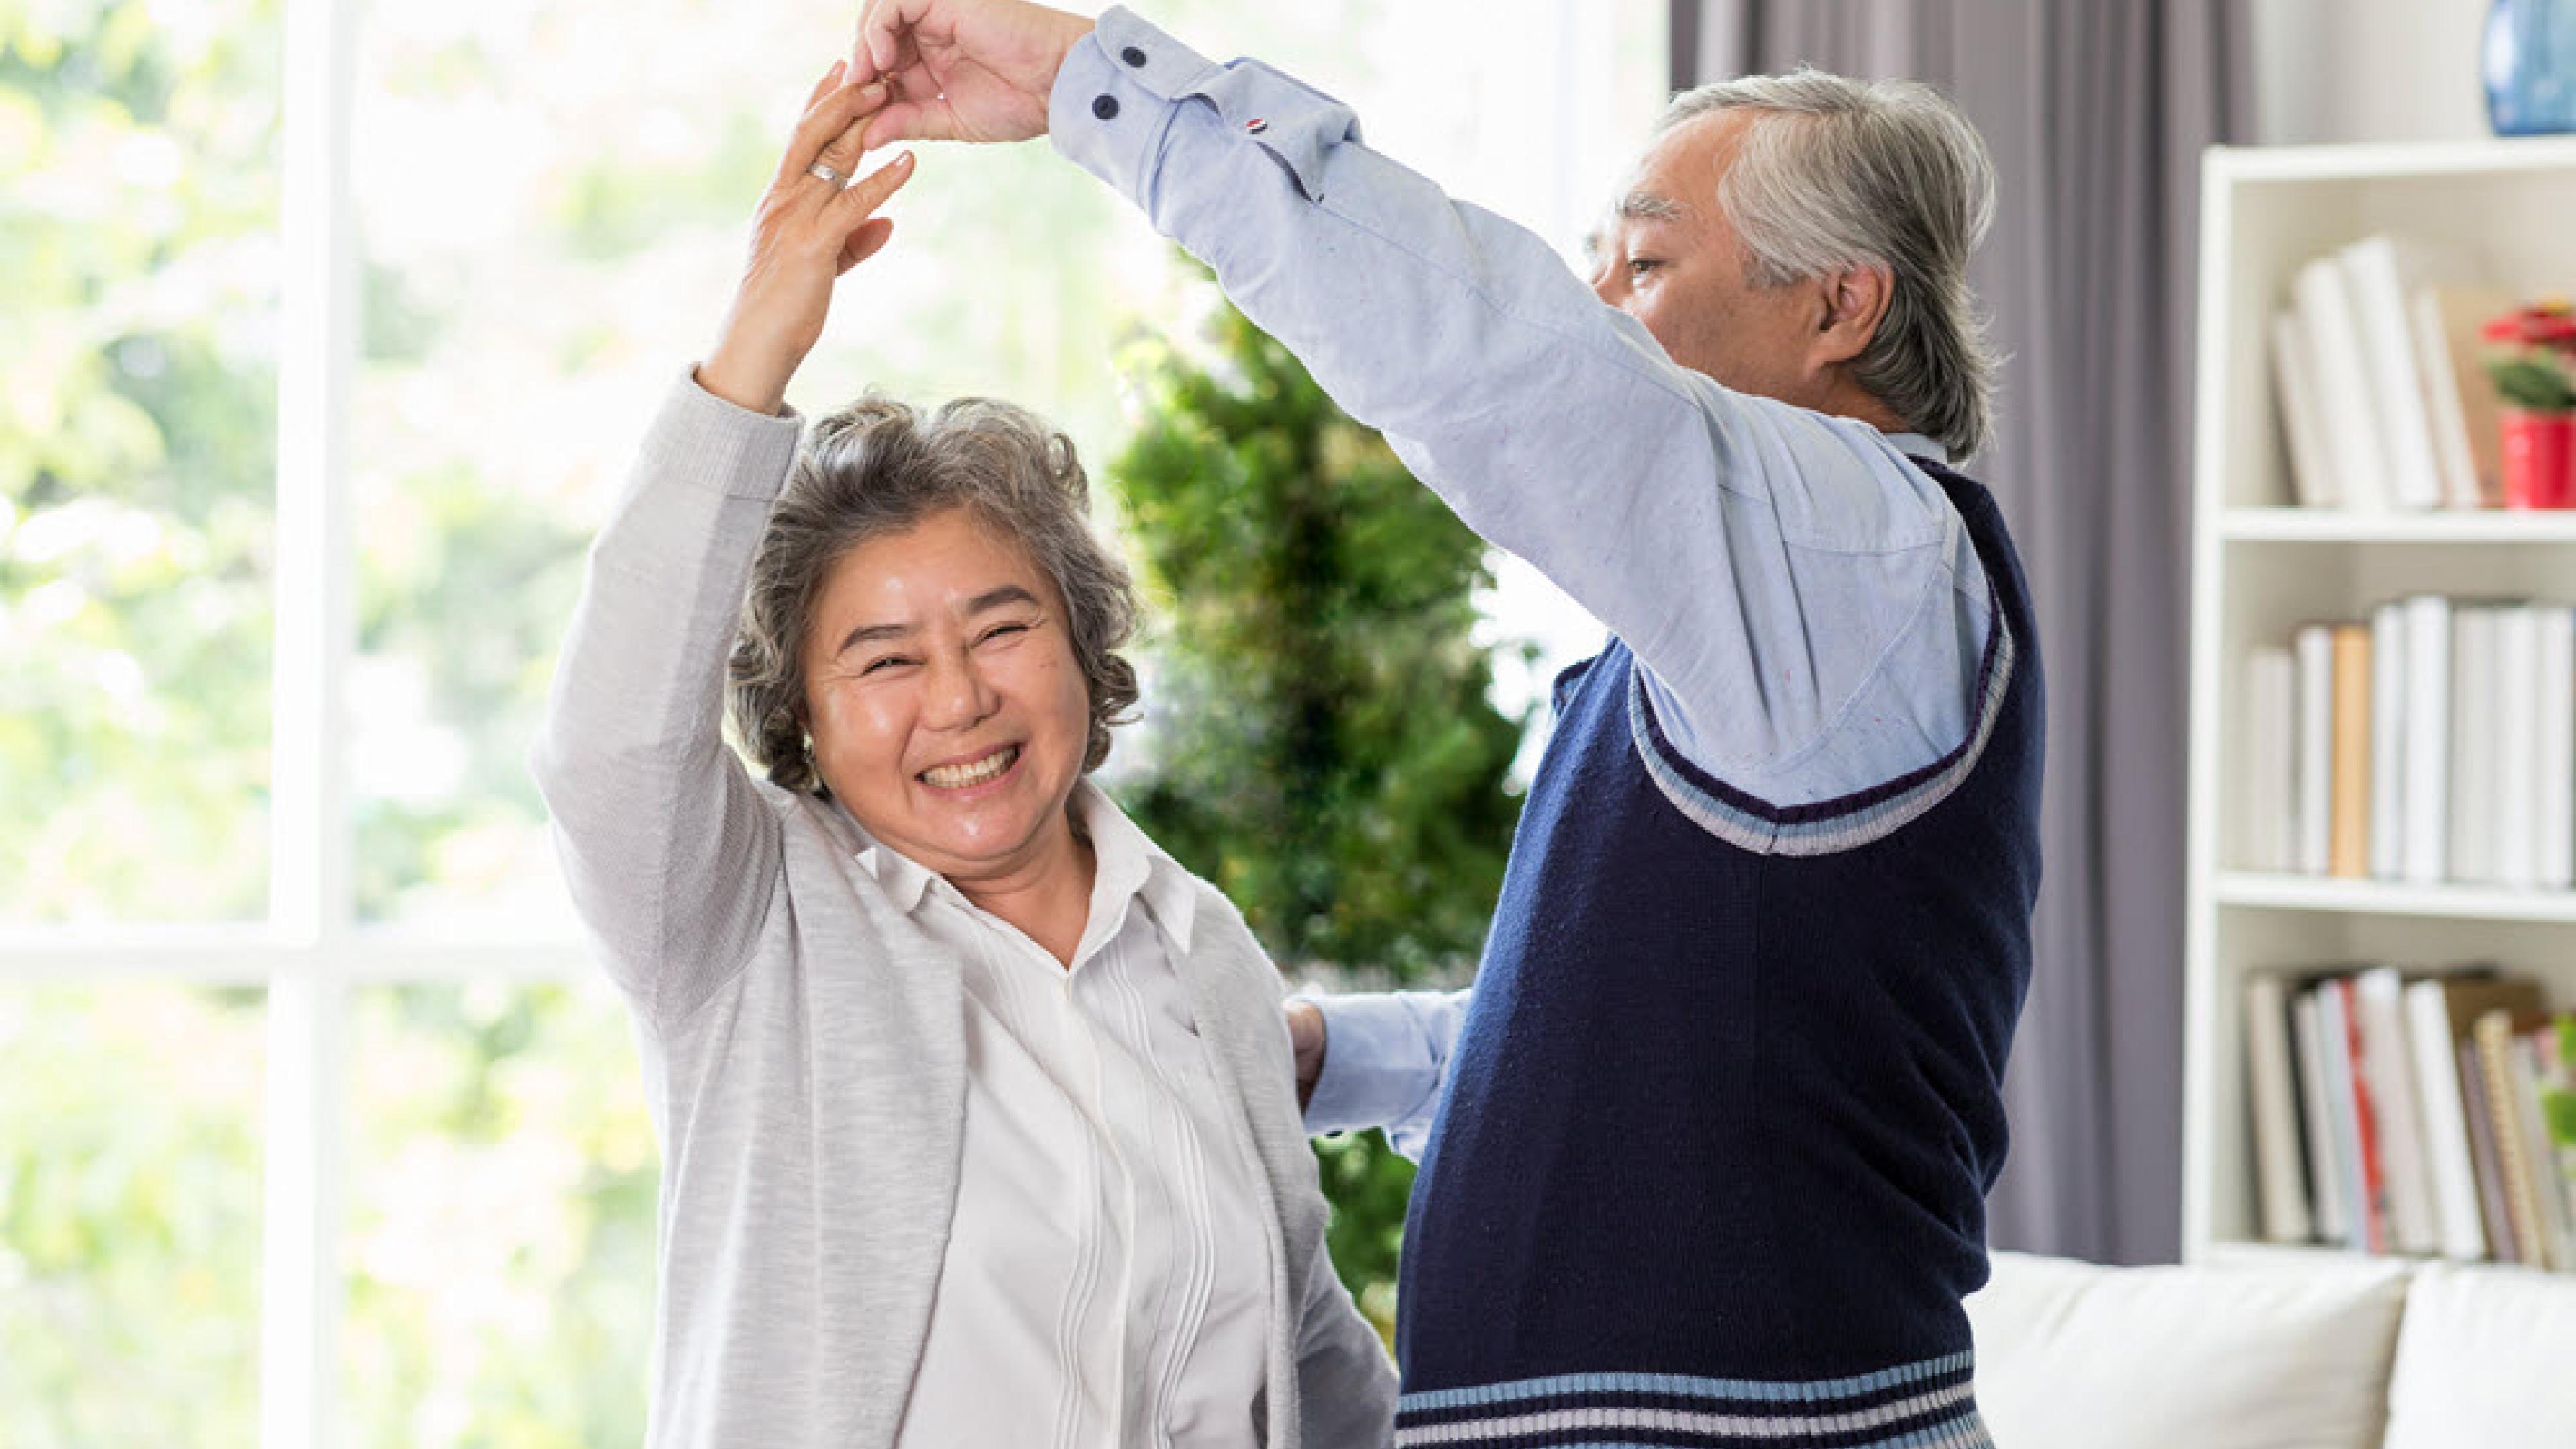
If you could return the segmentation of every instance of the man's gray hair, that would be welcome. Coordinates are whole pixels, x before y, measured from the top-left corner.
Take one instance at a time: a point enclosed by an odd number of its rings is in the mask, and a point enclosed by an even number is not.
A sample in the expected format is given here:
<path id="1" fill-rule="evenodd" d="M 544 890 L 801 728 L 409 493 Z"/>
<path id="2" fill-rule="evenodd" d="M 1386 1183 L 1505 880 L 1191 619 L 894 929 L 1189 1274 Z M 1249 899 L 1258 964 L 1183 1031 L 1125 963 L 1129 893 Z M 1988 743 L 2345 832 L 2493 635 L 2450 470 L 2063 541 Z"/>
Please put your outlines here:
<path id="1" fill-rule="evenodd" d="M 1088 526 L 1088 482 L 1071 440 L 1028 411 L 1005 402 L 970 398 L 950 401 L 925 417 L 903 403 L 872 394 L 818 422 L 804 442 L 757 552 L 728 666 L 729 710 L 735 732 L 774 784 L 826 794 L 809 749 L 802 658 L 815 604 L 834 565 L 852 549 L 956 507 L 1022 549 L 1053 582 L 1065 602 L 1067 630 L 1090 704 L 1084 770 L 1097 769 L 1110 751 L 1110 728 L 1138 698 L 1136 672 L 1116 651 L 1132 635 L 1138 611 L 1130 571 Z"/>
<path id="2" fill-rule="evenodd" d="M 1747 77 L 1705 85 L 1677 94 L 1656 125 L 1657 134 L 1714 111 L 1742 109 L 1755 112 L 1716 196 L 1749 251 L 1755 285 L 1781 285 L 1851 267 L 1884 268 L 1892 278 L 1888 310 L 1870 343 L 1854 361 L 1852 379 L 1906 422 L 1963 459 L 1990 440 L 1997 362 L 1967 281 L 1967 260 L 1991 223 L 1995 191 L 1992 161 L 1979 133 L 1951 102 L 1925 84 L 1899 81 L 1866 82 L 1805 68 L 1786 75 Z"/>

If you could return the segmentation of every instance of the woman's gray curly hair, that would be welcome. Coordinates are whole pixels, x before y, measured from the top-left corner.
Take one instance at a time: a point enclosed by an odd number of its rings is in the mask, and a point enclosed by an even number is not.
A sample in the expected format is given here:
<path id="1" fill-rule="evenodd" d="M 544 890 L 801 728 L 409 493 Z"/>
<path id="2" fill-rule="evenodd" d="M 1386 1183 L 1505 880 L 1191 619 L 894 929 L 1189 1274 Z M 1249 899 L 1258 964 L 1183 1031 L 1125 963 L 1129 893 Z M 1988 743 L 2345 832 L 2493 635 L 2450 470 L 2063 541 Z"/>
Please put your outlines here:
<path id="1" fill-rule="evenodd" d="M 1096 769 L 1109 755 L 1111 728 L 1139 698 L 1135 670 L 1116 651 L 1131 638 L 1138 611 L 1128 567 L 1093 533 L 1088 521 L 1089 483 L 1070 439 L 1024 408 L 989 399 L 954 399 L 925 416 L 903 403 L 871 393 L 817 423 L 802 446 L 755 559 L 728 667 L 728 706 L 735 732 L 771 781 L 787 789 L 827 794 L 810 753 L 801 660 L 813 609 L 834 564 L 853 548 L 877 537 L 906 530 L 947 509 L 963 508 L 1002 537 L 1015 541 L 1052 580 L 1065 603 L 1067 631 L 1086 686 L 1090 717 L 1084 770 Z"/>

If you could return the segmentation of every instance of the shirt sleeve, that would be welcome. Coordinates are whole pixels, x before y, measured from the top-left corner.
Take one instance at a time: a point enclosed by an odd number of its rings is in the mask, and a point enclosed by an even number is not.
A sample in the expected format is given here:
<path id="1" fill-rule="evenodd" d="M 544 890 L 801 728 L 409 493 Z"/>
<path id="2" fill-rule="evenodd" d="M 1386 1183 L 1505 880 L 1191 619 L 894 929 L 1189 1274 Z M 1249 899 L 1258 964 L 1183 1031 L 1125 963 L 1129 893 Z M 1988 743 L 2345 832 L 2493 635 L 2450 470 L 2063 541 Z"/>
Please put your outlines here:
<path id="1" fill-rule="evenodd" d="M 1669 733 L 1693 762 L 1774 803 L 1799 804 L 1879 783 L 1937 759 L 1966 738 L 1988 605 L 1982 572 L 1957 514 L 1937 485 L 1870 425 L 1728 391 L 1670 360 L 1640 323 L 1601 301 L 1537 235 L 1443 191 L 1367 147 L 1349 107 L 1254 60 L 1216 66 L 1124 9 L 1112 8 L 1066 58 L 1050 100 L 1050 133 L 1059 151 L 1140 205 L 1157 229 L 1210 265 L 1233 302 L 1298 356 L 1344 409 L 1387 435 L 1407 465 L 1485 540 L 1529 560 L 1624 639 L 1646 667 Z"/>
<path id="2" fill-rule="evenodd" d="M 779 822 L 721 735 L 725 672 L 748 574 L 800 442 L 801 419 L 752 413 L 715 397 L 686 376 L 678 379 L 640 449 L 626 489 L 591 548 L 587 575 L 528 764 L 545 801 L 569 891 L 611 977 L 657 1026 L 703 1001 L 748 959 L 762 925 L 779 866 Z"/>
<path id="3" fill-rule="evenodd" d="M 1399 1154 L 1418 1162 L 1429 1137 L 1449 1056 L 1473 993 L 1469 989 L 1452 992 L 1401 992 L 1331 996 L 1297 993 L 1317 1007 L 1325 1022 L 1325 1058 L 1303 1118 L 1308 1131 L 1316 1135 L 1381 1127 Z"/>

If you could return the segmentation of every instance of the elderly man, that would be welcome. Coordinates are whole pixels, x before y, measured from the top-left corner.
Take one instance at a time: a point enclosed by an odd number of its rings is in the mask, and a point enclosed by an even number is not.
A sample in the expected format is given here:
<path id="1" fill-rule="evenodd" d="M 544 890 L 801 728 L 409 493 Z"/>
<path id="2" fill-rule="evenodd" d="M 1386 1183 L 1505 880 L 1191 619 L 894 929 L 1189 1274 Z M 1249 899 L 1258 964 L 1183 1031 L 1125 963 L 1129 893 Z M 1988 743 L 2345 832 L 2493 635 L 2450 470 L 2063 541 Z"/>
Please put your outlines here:
<path id="1" fill-rule="evenodd" d="M 1991 168 L 1973 128 L 1930 91 L 1808 73 L 1718 84 L 1680 96 L 1614 207 L 1588 288 L 1539 240 L 1369 150 L 1349 108 L 1252 60 L 1219 67 L 1119 8 L 1092 22 L 1012 0 L 875 0 L 861 24 L 857 79 L 887 78 L 897 94 L 866 139 L 1038 136 L 1136 202 L 1488 541 L 1530 560 L 1610 626 L 1605 650 L 1557 681 L 1555 730 L 1530 794 L 1472 998 L 1346 998 L 1297 1012 L 1316 1130 L 1381 1121 L 1422 1152 L 1399 1288 L 1400 1443 L 1982 1444 L 1962 1298 L 1984 1280 L 1983 1200 L 2005 1153 L 2002 1073 L 2028 973 L 2042 751 L 2042 683 L 2026 585 L 1990 495 L 1953 468 L 1988 437 L 1993 371 L 1964 274 L 1991 207 Z"/>

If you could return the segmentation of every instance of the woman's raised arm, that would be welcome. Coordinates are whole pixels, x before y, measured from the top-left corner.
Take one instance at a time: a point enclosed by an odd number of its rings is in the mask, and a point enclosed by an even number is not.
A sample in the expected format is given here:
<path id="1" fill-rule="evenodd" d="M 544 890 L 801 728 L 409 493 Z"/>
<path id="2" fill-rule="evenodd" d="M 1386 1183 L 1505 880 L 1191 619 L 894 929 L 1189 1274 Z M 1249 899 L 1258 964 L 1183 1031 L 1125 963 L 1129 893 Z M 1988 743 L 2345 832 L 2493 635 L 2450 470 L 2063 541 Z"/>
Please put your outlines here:
<path id="1" fill-rule="evenodd" d="M 784 405 L 785 386 L 821 334 L 835 280 L 886 244 L 892 224 L 873 213 L 913 172 L 908 154 L 852 185 L 864 124 L 883 102 L 882 87 L 842 85 L 838 64 L 818 85 L 757 211 L 750 257 L 715 349 L 691 377 L 679 379 L 640 449 L 628 486 L 591 549 L 590 566 L 531 758 L 576 907 L 600 944 L 606 969 L 652 1022 L 668 1021 L 700 1003 L 744 962 L 760 927 L 778 870 L 777 820 L 720 736 L 726 667 L 748 575 L 775 499 L 796 460 L 801 423 Z"/>

